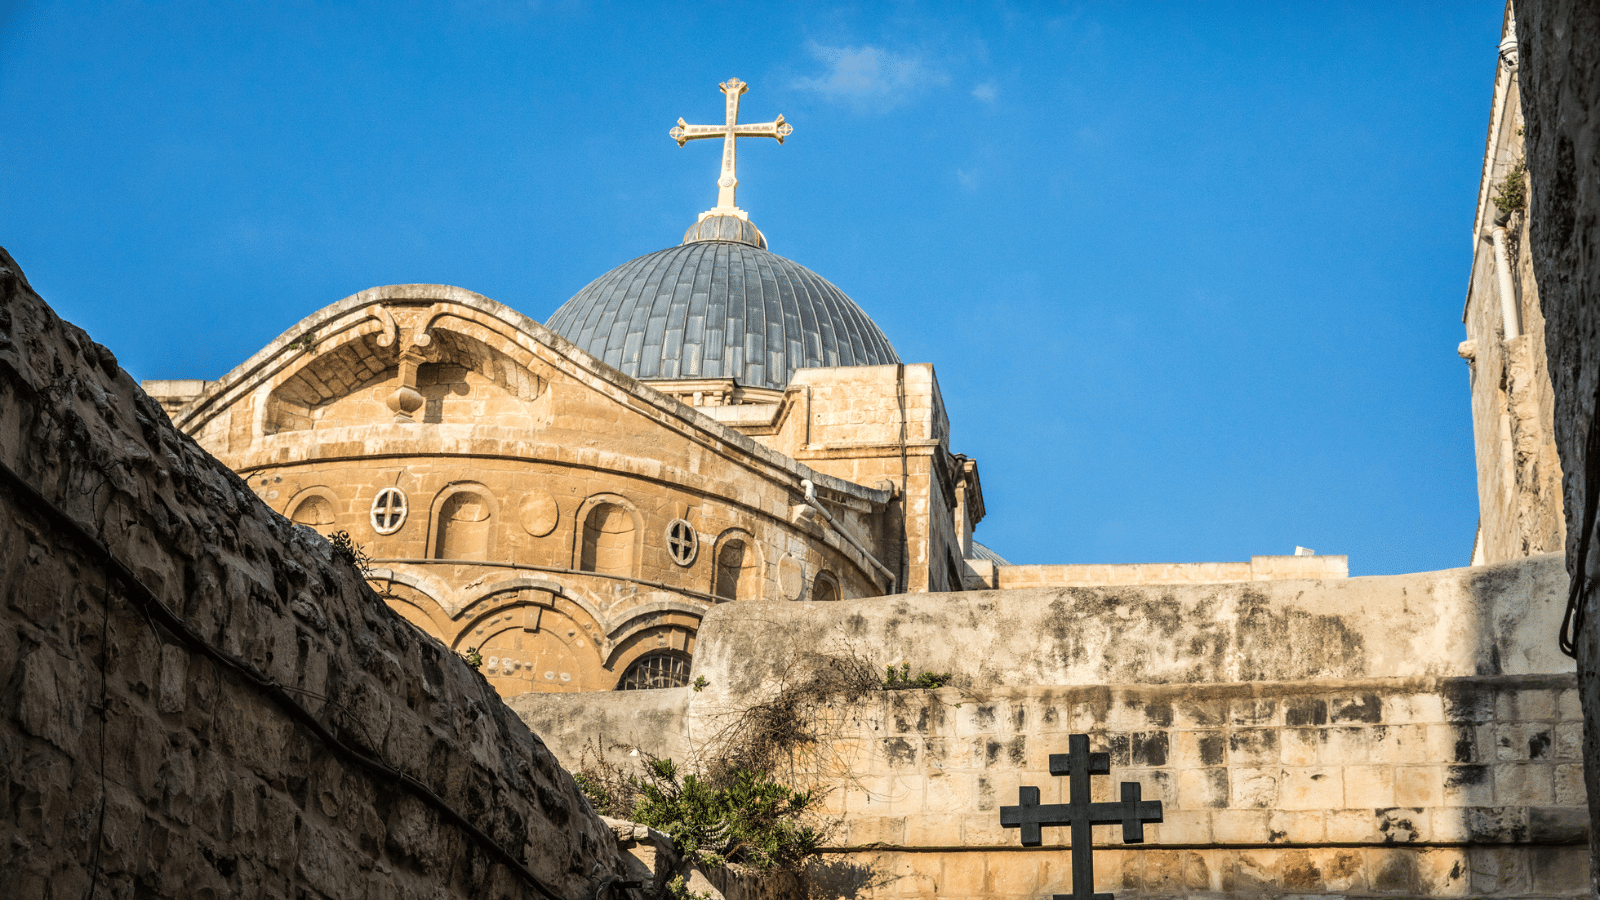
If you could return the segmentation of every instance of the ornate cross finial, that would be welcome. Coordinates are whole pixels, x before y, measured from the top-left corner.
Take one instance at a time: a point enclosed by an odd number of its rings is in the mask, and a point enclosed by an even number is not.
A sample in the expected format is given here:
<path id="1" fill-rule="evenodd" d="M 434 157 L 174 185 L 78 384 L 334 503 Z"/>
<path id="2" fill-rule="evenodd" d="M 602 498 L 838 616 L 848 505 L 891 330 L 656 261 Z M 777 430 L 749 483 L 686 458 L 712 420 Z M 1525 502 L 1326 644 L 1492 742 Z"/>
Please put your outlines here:
<path id="1" fill-rule="evenodd" d="M 689 125 L 680 117 L 677 126 L 670 131 L 670 135 L 682 147 L 690 140 L 720 137 L 724 139 L 724 149 L 721 168 L 717 209 L 736 210 L 735 195 L 737 183 L 735 167 L 737 137 L 773 137 L 781 144 L 793 130 L 780 113 L 773 122 L 740 125 L 738 121 L 739 96 L 748 89 L 748 85 L 734 77 L 719 85 L 726 98 L 726 123 L 722 125 Z"/>

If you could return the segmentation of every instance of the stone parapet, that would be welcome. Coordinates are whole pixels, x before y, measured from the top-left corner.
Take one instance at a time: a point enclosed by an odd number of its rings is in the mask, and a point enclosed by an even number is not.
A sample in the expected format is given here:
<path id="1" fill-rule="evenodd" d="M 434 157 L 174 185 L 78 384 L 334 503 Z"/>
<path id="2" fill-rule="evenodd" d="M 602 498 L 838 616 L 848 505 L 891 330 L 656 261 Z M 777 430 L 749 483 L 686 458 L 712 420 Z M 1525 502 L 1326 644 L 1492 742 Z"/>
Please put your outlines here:
<path id="1" fill-rule="evenodd" d="M 1322 555 L 1310 556 L 1284 555 L 1280 556 L 1254 556 L 1247 562 L 1102 564 L 1008 565 L 996 567 L 997 588 L 1006 589 L 1038 587 L 1204 584 L 1303 579 L 1346 578 L 1349 574 L 1348 557 L 1343 555 Z"/>

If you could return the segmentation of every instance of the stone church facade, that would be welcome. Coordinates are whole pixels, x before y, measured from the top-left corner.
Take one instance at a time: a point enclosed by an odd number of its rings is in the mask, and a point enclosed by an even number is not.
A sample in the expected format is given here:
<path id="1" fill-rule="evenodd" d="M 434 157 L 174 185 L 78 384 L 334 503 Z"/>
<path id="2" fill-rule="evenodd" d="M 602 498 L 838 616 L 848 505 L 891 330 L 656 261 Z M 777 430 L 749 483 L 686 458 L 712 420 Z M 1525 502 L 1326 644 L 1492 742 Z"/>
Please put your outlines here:
<path id="1" fill-rule="evenodd" d="M 1013 566 L 972 539 L 986 512 L 977 461 L 951 450 L 949 423 L 932 365 L 902 363 L 886 336 L 859 305 L 817 273 L 773 253 L 728 186 L 675 246 L 634 259 L 595 279 L 541 324 L 503 304 L 455 286 L 402 284 L 365 290 L 310 315 L 220 380 L 145 382 L 179 427 L 240 474 L 276 512 L 324 534 L 344 531 L 373 558 L 374 584 L 401 614 L 457 651 L 482 654 L 485 674 L 502 694 L 667 687 L 688 684 L 700 617 L 715 604 L 748 600 L 822 601 L 1000 587 L 1248 581 L 1347 575 L 1345 557 L 1257 557 L 1248 563 L 1135 566 Z M 734 126 L 742 82 L 729 80 L 730 126 L 743 136 L 788 125 Z M 729 149 L 722 181 L 735 180 Z"/>

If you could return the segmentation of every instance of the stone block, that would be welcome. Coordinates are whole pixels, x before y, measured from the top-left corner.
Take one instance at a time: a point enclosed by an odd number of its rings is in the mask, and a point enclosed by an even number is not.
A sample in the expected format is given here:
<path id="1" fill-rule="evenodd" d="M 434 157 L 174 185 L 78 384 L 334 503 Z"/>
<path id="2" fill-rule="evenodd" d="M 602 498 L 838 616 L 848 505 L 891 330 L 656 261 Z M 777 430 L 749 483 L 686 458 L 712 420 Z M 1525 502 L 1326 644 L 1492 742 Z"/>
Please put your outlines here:
<path id="1" fill-rule="evenodd" d="M 1470 840 L 1471 833 L 1467 808 L 1438 806 L 1428 810 L 1429 824 L 1429 833 L 1435 841 L 1442 842 L 1463 843 Z"/>
<path id="2" fill-rule="evenodd" d="M 1273 843 L 1315 844 L 1325 841 L 1326 830 L 1324 821 L 1325 815 L 1322 811 L 1304 811 L 1270 810 L 1269 815 L 1269 840 Z"/>
<path id="3" fill-rule="evenodd" d="M 1549 689 L 1534 689 L 1532 690 L 1505 690 L 1500 692 L 1496 698 L 1496 718 L 1502 722 L 1547 721 L 1559 718 L 1558 706 L 1560 691 Z"/>
<path id="4" fill-rule="evenodd" d="M 1376 694 L 1362 693 L 1354 695 L 1333 697 L 1329 699 L 1329 721 L 1333 724 L 1347 723 L 1354 724 L 1377 724 L 1383 722 L 1383 702 Z"/>
<path id="5" fill-rule="evenodd" d="M 1576 689 L 1562 690 L 1558 697 L 1556 715 L 1563 722 L 1582 722 L 1581 693 Z"/>
<path id="6" fill-rule="evenodd" d="M 1230 699 L 1228 707 L 1228 720 L 1231 725 L 1245 727 L 1280 726 L 1284 723 L 1282 711 L 1275 699 L 1254 697 Z"/>
<path id="7" fill-rule="evenodd" d="M 953 847 L 961 845 L 961 816 L 954 814 L 942 814 L 934 815 L 927 814 L 907 816 L 905 822 L 905 844 L 909 847 Z"/>
<path id="8" fill-rule="evenodd" d="M 1482 843 L 1521 843 L 1527 839 L 1528 809 L 1520 807 L 1473 807 L 1467 809 L 1467 821 L 1472 841 Z"/>
<path id="9" fill-rule="evenodd" d="M 936 889 L 939 897 L 979 897 L 987 891 L 987 862 L 991 854 L 975 852 L 941 854 L 938 861 L 940 866 Z M 832 894 L 838 896 L 851 896 L 854 892 L 837 891 Z"/>
<path id="10" fill-rule="evenodd" d="M 1328 811 L 1325 816 L 1326 839 L 1332 843 L 1377 843 L 1381 838 L 1378 829 L 1375 811 L 1370 809 L 1334 809 Z"/>
<path id="11" fill-rule="evenodd" d="M 1582 751 L 1583 729 L 1582 721 L 1577 722 L 1562 722 L 1555 727 L 1555 741 L 1554 758 L 1564 760 L 1581 760 L 1583 756 Z"/>
<path id="12" fill-rule="evenodd" d="M 1279 733 L 1278 729 L 1262 728 L 1235 730 L 1228 735 L 1228 762 L 1231 767 L 1252 766 L 1275 763 L 1279 760 L 1278 737 Z"/>
<path id="13" fill-rule="evenodd" d="M 1277 805 L 1281 772 L 1278 767 L 1260 768 L 1241 768 L 1229 770 L 1230 795 L 1230 806 L 1237 808 L 1271 808 Z"/>
<path id="14" fill-rule="evenodd" d="M 1363 854 L 1366 858 L 1366 869 L 1372 891 L 1380 893 L 1414 894 L 1420 890 L 1422 882 L 1418 854 L 1407 849 L 1366 849 Z"/>
<path id="15" fill-rule="evenodd" d="M 1537 763 L 1505 763 L 1492 766 L 1495 804 L 1501 806 L 1527 806 L 1550 805 L 1554 803 L 1553 766 Z"/>
<path id="16" fill-rule="evenodd" d="M 1284 767 L 1279 792 L 1279 806 L 1284 809 L 1337 809 L 1344 806 L 1344 784 L 1341 770 L 1333 767 Z"/>
<path id="17" fill-rule="evenodd" d="M 1441 725 L 1433 726 L 1421 724 L 1383 725 L 1374 730 L 1371 740 L 1370 758 L 1375 762 L 1398 763 L 1418 763 L 1439 761 L 1430 738 L 1431 728 L 1446 728 Z"/>
<path id="18" fill-rule="evenodd" d="M 1554 767 L 1554 794 L 1556 804 L 1563 806 L 1587 806 L 1587 795 L 1582 764 L 1561 764 Z"/>
<path id="19" fill-rule="evenodd" d="M 1314 728 L 1286 728 L 1279 732 L 1280 761 L 1285 765 L 1294 766 L 1303 766 L 1317 764 L 1323 741 L 1323 730 Z"/>
<path id="20" fill-rule="evenodd" d="M 1443 769 L 1438 766 L 1423 765 L 1425 766 L 1398 766 L 1394 771 L 1394 803 L 1400 806 L 1411 807 L 1433 807 L 1441 804 L 1443 800 Z"/>
<path id="21" fill-rule="evenodd" d="M 1270 813 L 1266 810 L 1221 809 L 1212 814 L 1212 835 L 1215 842 L 1224 844 L 1241 843 L 1266 843 L 1271 836 Z"/>
<path id="22" fill-rule="evenodd" d="M 1425 724 L 1439 723 L 1444 721 L 1443 699 L 1437 694 L 1428 693 L 1424 694 L 1396 694 L 1383 697 L 1383 722 L 1388 725 Z"/>
<path id="23" fill-rule="evenodd" d="M 1175 727 L 1186 729 L 1197 729 L 1218 727 L 1227 723 L 1229 712 L 1229 702 L 1221 699 L 1186 699 L 1177 701 L 1173 705 Z"/>
<path id="24" fill-rule="evenodd" d="M 1342 805 L 1349 808 L 1382 807 L 1394 805 L 1394 769 L 1386 765 L 1356 765 L 1343 768 L 1344 792 L 1344 801 Z"/>
<path id="25" fill-rule="evenodd" d="M 942 774 L 930 774 L 925 780 L 924 809 L 929 814 L 955 813 L 965 813 L 974 807 L 974 783 L 973 776 L 963 773 L 944 773 Z"/>
<path id="26" fill-rule="evenodd" d="M 901 816 L 871 816 L 859 815 L 847 818 L 846 822 L 849 845 L 860 847 L 876 845 L 903 846 L 906 832 L 906 818 Z"/>
<path id="27" fill-rule="evenodd" d="M 1591 891 L 1588 853 L 1587 848 L 1580 846 L 1556 846 L 1552 847 L 1533 847 L 1530 852 L 1531 886 L 1535 892 L 1552 895 L 1577 895 Z"/>
<path id="28" fill-rule="evenodd" d="M 1427 745 L 1424 758 L 1419 760 L 1403 760 L 1417 762 L 1453 763 L 1471 765 L 1489 761 L 1479 749 L 1478 726 L 1454 724 L 1427 725 Z M 1482 748 L 1492 755 L 1492 745 Z"/>
<path id="29" fill-rule="evenodd" d="M 1228 806 L 1230 798 L 1229 771 L 1225 768 L 1182 769 L 1178 774 L 1178 788 L 1179 806 L 1185 809 L 1196 810 L 1210 808 L 1222 808 Z"/>
<path id="30" fill-rule="evenodd" d="M 1403 844 L 1420 842 L 1429 840 L 1430 821 L 1428 810 L 1419 808 L 1392 807 L 1374 810 L 1374 815 L 1376 827 L 1384 842 L 1392 844 Z"/>
<path id="31" fill-rule="evenodd" d="M 1471 895 L 1506 895 L 1527 890 L 1530 884 L 1527 853 L 1522 847 L 1472 847 L 1467 850 L 1471 873 Z"/>
<path id="32" fill-rule="evenodd" d="M 1178 731 L 1173 744 L 1172 765 L 1181 769 L 1202 767 L 1221 766 L 1226 764 L 1227 734 L 1221 731 Z"/>
<path id="33" fill-rule="evenodd" d="M 1494 800 L 1494 784 L 1491 767 L 1483 765 L 1447 766 L 1443 774 L 1443 802 L 1449 806 L 1474 807 L 1493 805 Z"/>
<path id="34" fill-rule="evenodd" d="M 1469 895 L 1471 888 L 1471 871 L 1468 851 L 1463 848 L 1435 848 L 1421 851 L 1417 857 L 1418 882 L 1421 893 L 1430 897 L 1460 897 Z"/>
<path id="35" fill-rule="evenodd" d="M 1589 817 L 1587 807 L 1536 807 L 1528 810 L 1528 839 L 1533 842 L 1564 843 L 1577 843 L 1586 841 L 1589 834 Z"/>
<path id="36" fill-rule="evenodd" d="M 963 816 L 961 820 L 963 844 L 969 846 L 1008 844 L 1014 845 L 1018 840 L 1016 829 L 1005 829 L 1000 825 L 998 813 L 991 814 Z"/>
<path id="37" fill-rule="evenodd" d="M 1174 809 L 1170 811 L 1163 809 L 1163 822 L 1146 826 L 1147 840 L 1155 844 L 1205 844 L 1212 842 L 1211 812 L 1207 810 Z"/>

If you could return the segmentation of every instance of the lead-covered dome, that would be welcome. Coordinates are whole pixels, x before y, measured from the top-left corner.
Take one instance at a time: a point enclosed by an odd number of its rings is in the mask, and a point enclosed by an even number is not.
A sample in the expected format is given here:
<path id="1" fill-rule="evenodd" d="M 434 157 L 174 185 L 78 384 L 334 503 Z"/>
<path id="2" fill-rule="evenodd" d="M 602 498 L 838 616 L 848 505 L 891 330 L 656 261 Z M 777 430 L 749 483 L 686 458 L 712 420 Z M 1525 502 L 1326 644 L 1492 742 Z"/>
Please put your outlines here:
<path id="1" fill-rule="evenodd" d="M 889 364 L 900 362 L 887 338 L 859 306 L 832 284 L 807 268 L 764 249 L 765 241 L 752 224 L 710 221 L 724 216 L 709 216 L 691 228 L 684 244 L 643 256 L 615 268 L 581 290 L 550 317 L 546 326 L 625 374 L 641 379 L 734 378 L 742 386 L 783 389 L 797 368 Z"/>

